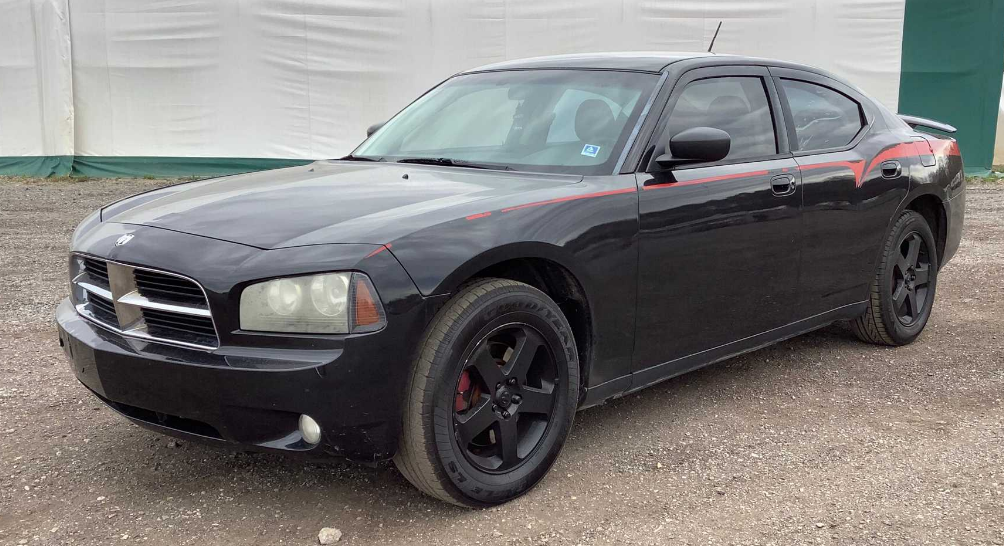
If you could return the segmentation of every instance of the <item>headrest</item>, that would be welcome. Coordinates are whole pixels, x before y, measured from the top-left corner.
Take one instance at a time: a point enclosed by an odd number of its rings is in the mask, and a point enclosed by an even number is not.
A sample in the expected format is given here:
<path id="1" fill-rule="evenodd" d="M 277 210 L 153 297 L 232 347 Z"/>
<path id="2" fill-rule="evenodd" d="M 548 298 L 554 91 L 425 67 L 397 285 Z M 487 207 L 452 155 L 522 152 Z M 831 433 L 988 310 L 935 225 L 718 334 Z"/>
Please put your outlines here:
<path id="1" fill-rule="evenodd" d="M 614 117 L 610 107 L 601 99 L 589 99 L 582 102 L 577 109 L 575 117 L 575 132 L 580 141 L 589 143 L 607 139 L 614 136 L 609 134 L 613 127 Z"/>

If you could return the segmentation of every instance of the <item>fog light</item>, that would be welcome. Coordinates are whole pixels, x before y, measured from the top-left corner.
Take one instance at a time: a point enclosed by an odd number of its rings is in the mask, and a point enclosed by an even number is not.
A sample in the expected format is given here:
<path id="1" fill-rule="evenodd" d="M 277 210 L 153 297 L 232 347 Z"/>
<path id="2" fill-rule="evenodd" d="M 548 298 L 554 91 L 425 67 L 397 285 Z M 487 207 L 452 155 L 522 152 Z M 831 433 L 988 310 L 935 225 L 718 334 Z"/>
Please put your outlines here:
<path id="1" fill-rule="evenodd" d="M 319 443 L 321 436 L 321 429 L 319 424 L 314 419 L 307 415 L 304 414 L 299 417 L 299 429 L 305 441 L 311 444 L 315 444 Z"/>

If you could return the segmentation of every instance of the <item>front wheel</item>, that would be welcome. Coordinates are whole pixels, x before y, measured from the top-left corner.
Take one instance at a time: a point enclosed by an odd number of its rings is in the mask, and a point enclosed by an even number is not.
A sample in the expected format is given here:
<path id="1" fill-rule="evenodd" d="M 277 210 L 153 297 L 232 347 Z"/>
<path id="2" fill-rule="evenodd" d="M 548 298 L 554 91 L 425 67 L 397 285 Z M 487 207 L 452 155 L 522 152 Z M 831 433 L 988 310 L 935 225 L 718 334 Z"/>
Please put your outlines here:
<path id="1" fill-rule="evenodd" d="M 909 344 L 919 336 L 929 319 L 933 306 L 939 265 L 935 242 L 931 229 L 924 217 L 915 211 L 908 210 L 903 212 L 891 229 L 884 246 L 878 269 L 872 283 L 868 307 L 865 313 L 851 323 L 852 329 L 861 340 L 872 343 L 897 346 Z"/>
<path id="2" fill-rule="evenodd" d="M 559 308 L 546 294 L 526 284 L 504 279 L 485 279 L 466 286 L 438 313 L 425 335 L 408 386 L 400 444 L 394 460 L 401 473 L 420 490 L 441 500 L 468 507 L 483 507 L 506 502 L 526 492 L 544 476 L 557 457 L 571 427 L 578 399 L 579 367 L 572 329 Z"/>

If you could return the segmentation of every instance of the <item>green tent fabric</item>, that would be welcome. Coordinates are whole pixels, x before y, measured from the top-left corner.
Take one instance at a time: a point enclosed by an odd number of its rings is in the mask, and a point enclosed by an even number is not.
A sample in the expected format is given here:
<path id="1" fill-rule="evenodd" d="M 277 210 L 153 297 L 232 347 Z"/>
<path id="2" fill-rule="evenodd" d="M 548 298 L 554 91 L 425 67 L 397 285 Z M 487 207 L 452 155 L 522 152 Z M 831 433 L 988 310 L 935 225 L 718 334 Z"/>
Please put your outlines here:
<path id="1" fill-rule="evenodd" d="M 217 176 L 273 169 L 308 164 L 311 160 L 254 158 L 211 158 L 189 157 L 105 157 L 77 156 L 72 161 L 72 175 L 99 177 L 144 177 L 148 176 L 167 178 L 194 176 Z"/>
<path id="2" fill-rule="evenodd" d="M 38 177 L 61 176 L 70 174 L 73 156 L 9 156 L 0 158 L 0 175 L 18 175 Z"/>
<path id="3" fill-rule="evenodd" d="M 899 103 L 899 112 L 926 117 L 954 125 L 959 130 L 956 134 L 968 174 L 985 174 L 992 168 L 999 100 L 1004 72 L 1004 1 L 992 0 L 907 0 L 905 13 Z"/>
<path id="4" fill-rule="evenodd" d="M 0 157 L 0 175 L 13 175 L 39 177 L 74 175 L 78 176 L 120 178 L 131 177 L 143 177 L 172 178 L 194 176 L 218 176 L 303 165 L 312 160 L 292 159 L 246 158 L 153 157 L 37 156 L 18 156 L 14 157 Z"/>

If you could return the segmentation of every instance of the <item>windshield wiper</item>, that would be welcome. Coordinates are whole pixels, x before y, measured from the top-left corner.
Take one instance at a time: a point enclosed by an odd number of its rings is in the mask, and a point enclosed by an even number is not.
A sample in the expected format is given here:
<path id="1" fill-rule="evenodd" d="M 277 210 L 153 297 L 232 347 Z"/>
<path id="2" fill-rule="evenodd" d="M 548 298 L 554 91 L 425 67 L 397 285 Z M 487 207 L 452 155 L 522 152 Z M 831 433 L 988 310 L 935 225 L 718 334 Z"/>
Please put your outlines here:
<path id="1" fill-rule="evenodd" d="M 355 161 L 378 162 L 385 160 L 382 158 L 374 158 L 362 156 L 357 156 L 350 154 L 349 155 L 339 158 L 340 160 L 349 161 Z"/>
<path id="2" fill-rule="evenodd" d="M 480 169 L 501 170 L 511 170 L 510 166 L 498 165 L 480 164 L 457 159 L 443 158 L 405 158 L 395 161 L 399 163 L 424 164 L 428 165 L 451 166 Z"/>

